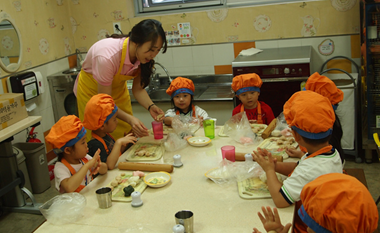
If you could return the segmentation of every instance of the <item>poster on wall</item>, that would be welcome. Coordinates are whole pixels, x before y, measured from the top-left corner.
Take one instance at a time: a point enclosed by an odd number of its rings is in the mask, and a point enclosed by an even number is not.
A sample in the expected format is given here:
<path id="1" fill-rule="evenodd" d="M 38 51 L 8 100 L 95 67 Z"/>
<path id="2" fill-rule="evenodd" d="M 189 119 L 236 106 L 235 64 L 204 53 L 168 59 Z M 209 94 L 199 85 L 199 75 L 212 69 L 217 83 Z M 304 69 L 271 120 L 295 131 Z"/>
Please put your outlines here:
<path id="1" fill-rule="evenodd" d="M 165 33 L 167 41 L 167 45 L 169 46 L 180 45 L 180 39 L 179 32 L 178 30 L 175 30 L 171 31 L 165 31 Z"/>
<path id="2" fill-rule="evenodd" d="M 179 31 L 179 34 L 180 38 L 190 38 L 191 36 L 191 30 L 190 23 L 178 23 L 177 27 Z"/>
<path id="3" fill-rule="evenodd" d="M 319 53 L 326 56 L 331 55 L 334 51 L 335 50 L 334 41 L 330 39 L 325 39 L 318 47 L 318 49 Z"/>

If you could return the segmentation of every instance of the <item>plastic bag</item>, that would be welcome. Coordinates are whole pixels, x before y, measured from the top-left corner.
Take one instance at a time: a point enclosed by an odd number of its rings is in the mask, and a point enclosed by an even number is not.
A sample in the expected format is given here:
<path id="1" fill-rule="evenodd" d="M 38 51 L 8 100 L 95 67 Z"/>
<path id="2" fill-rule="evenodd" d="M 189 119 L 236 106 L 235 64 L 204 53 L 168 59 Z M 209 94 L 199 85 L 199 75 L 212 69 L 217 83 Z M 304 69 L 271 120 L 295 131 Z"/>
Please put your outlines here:
<path id="1" fill-rule="evenodd" d="M 177 115 L 173 117 L 172 122 L 172 127 L 174 132 L 178 135 L 183 138 L 187 136 L 194 136 L 195 131 L 197 131 L 200 127 L 202 123 L 200 119 L 199 118 L 181 115 Z"/>
<path id="2" fill-rule="evenodd" d="M 276 126 L 274 130 L 272 131 L 271 135 L 277 137 L 282 135 L 288 137 L 293 136 L 291 132 L 291 130 L 288 125 L 285 119 L 283 112 L 282 111 L 276 119 Z"/>
<path id="3" fill-rule="evenodd" d="M 224 133 L 239 143 L 243 144 L 244 145 L 250 145 L 254 144 L 257 140 L 257 135 L 253 132 L 245 112 L 241 112 L 233 116 L 225 123 L 224 128 Z"/>
<path id="4" fill-rule="evenodd" d="M 249 161 L 245 161 L 244 163 L 240 163 L 232 162 L 228 160 L 224 159 L 219 165 L 219 167 L 213 170 L 207 174 L 209 178 L 213 181 L 218 184 L 224 184 L 240 182 L 250 178 L 256 177 L 260 177 L 261 175 L 265 173 L 261 167 L 257 162 Z"/>
<path id="5" fill-rule="evenodd" d="M 169 133 L 165 142 L 164 143 L 164 144 L 166 151 L 174 151 L 179 150 L 187 146 L 187 141 L 175 133 Z"/>
<path id="6" fill-rule="evenodd" d="M 39 209 L 48 222 L 55 225 L 59 225 L 71 223 L 75 222 L 84 215 L 82 213 L 86 205 L 86 198 L 81 194 L 74 192 L 72 193 L 66 193 L 58 195 L 41 205 Z"/>

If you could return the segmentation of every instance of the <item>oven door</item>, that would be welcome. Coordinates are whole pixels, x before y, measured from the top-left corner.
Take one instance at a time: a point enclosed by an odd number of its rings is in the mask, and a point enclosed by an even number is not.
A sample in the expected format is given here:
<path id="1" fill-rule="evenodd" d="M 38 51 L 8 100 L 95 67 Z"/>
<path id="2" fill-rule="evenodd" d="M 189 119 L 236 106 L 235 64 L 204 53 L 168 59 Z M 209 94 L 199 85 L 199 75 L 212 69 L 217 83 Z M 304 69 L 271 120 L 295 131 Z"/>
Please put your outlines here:
<path id="1" fill-rule="evenodd" d="M 265 103 L 270 106 L 276 118 L 283 110 L 283 106 L 288 99 L 296 92 L 300 91 L 303 87 L 306 82 L 307 78 L 305 77 L 287 78 L 265 79 L 262 79 L 263 83 L 260 89 L 260 93 L 259 100 Z M 239 99 L 235 95 L 234 99 L 234 103 L 235 107 L 241 103 Z"/>

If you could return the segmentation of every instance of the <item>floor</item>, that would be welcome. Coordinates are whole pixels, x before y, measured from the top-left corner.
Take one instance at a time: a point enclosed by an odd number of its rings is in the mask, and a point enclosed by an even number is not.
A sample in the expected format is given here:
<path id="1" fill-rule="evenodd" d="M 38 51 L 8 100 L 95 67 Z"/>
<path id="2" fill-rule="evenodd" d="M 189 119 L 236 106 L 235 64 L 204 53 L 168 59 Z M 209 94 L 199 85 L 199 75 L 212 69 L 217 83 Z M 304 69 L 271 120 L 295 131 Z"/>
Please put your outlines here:
<path id="1" fill-rule="evenodd" d="M 0 232 L 7 232 L 28 233 L 32 232 L 46 220 L 42 215 L 28 214 L 24 213 L 4 212 L 0 212 Z M 353 159 L 348 159 L 345 164 L 345 168 L 360 168 L 364 169 L 366 179 L 369 190 L 373 197 L 375 201 L 376 201 L 380 194 L 380 163 L 378 162 L 373 163 L 369 164 L 365 163 L 355 163 Z M 54 181 L 55 180 L 51 181 L 51 186 L 48 190 L 41 194 L 34 194 L 37 203 L 43 203 L 55 196 L 59 194 L 54 187 Z M 380 210 L 380 203 L 378 206 L 378 210 Z M 380 225 L 380 219 L 379 222 Z"/>

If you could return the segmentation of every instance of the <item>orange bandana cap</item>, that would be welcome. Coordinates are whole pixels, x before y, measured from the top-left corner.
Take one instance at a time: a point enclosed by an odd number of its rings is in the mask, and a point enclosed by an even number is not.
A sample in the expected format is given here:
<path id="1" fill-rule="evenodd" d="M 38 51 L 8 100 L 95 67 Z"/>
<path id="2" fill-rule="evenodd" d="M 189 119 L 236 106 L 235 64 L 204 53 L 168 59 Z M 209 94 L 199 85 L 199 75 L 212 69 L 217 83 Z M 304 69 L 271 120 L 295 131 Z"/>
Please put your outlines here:
<path id="1" fill-rule="evenodd" d="M 303 187 L 300 197 L 302 202 L 302 207 L 298 210 L 298 214 L 306 225 L 316 232 L 337 232 L 335 233 L 352 232 L 371 233 L 377 229 L 379 216 L 377 207 L 371 195 L 366 187 L 362 183 L 352 176 L 338 173 L 331 173 L 320 176 Z"/>
<path id="2" fill-rule="evenodd" d="M 311 91 L 305 90 L 307 91 L 301 91 L 294 93 L 288 101 L 284 104 L 283 111 L 286 120 L 288 125 L 294 130 L 302 136 L 311 139 L 320 139 L 325 138 L 331 134 L 333 125 L 335 121 L 335 114 L 331 104 L 329 100 L 321 95 Z"/>
<path id="3" fill-rule="evenodd" d="M 74 145 L 78 141 L 85 136 L 86 132 L 85 128 L 84 128 L 82 123 L 79 118 L 74 115 L 62 116 L 59 121 L 54 124 L 49 133 L 45 138 L 45 141 L 51 145 L 55 149 L 59 149 L 63 151 L 65 147 L 69 147 Z M 57 152 L 56 150 L 53 151 Z"/>
<path id="4" fill-rule="evenodd" d="M 167 94 L 171 96 L 171 98 L 181 93 L 188 93 L 192 95 L 194 95 L 195 87 L 192 80 L 182 77 L 176 77 L 171 83 L 169 87 L 166 91 Z"/>
<path id="5" fill-rule="evenodd" d="M 339 89 L 337 87 L 334 82 L 327 77 L 321 75 L 317 72 L 314 73 L 314 74 L 309 77 L 307 81 L 305 86 L 306 90 L 309 90 L 317 93 L 329 99 L 332 105 L 335 105 L 342 101 L 344 97 L 344 93 Z"/>
<path id="6" fill-rule="evenodd" d="M 84 113 L 84 119 L 83 123 L 84 127 L 90 130 L 96 130 L 100 128 L 116 113 L 118 109 L 113 99 L 110 95 L 106 94 L 99 94 L 92 96 L 92 98 L 87 102 Z"/>
<path id="7" fill-rule="evenodd" d="M 260 77 L 255 73 L 249 73 L 251 74 L 246 74 L 235 76 L 232 81 L 232 85 L 231 86 L 236 95 L 239 95 L 245 92 L 250 91 L 255 91 L 259 92 L 263 82 L 262 81 Z"/>

